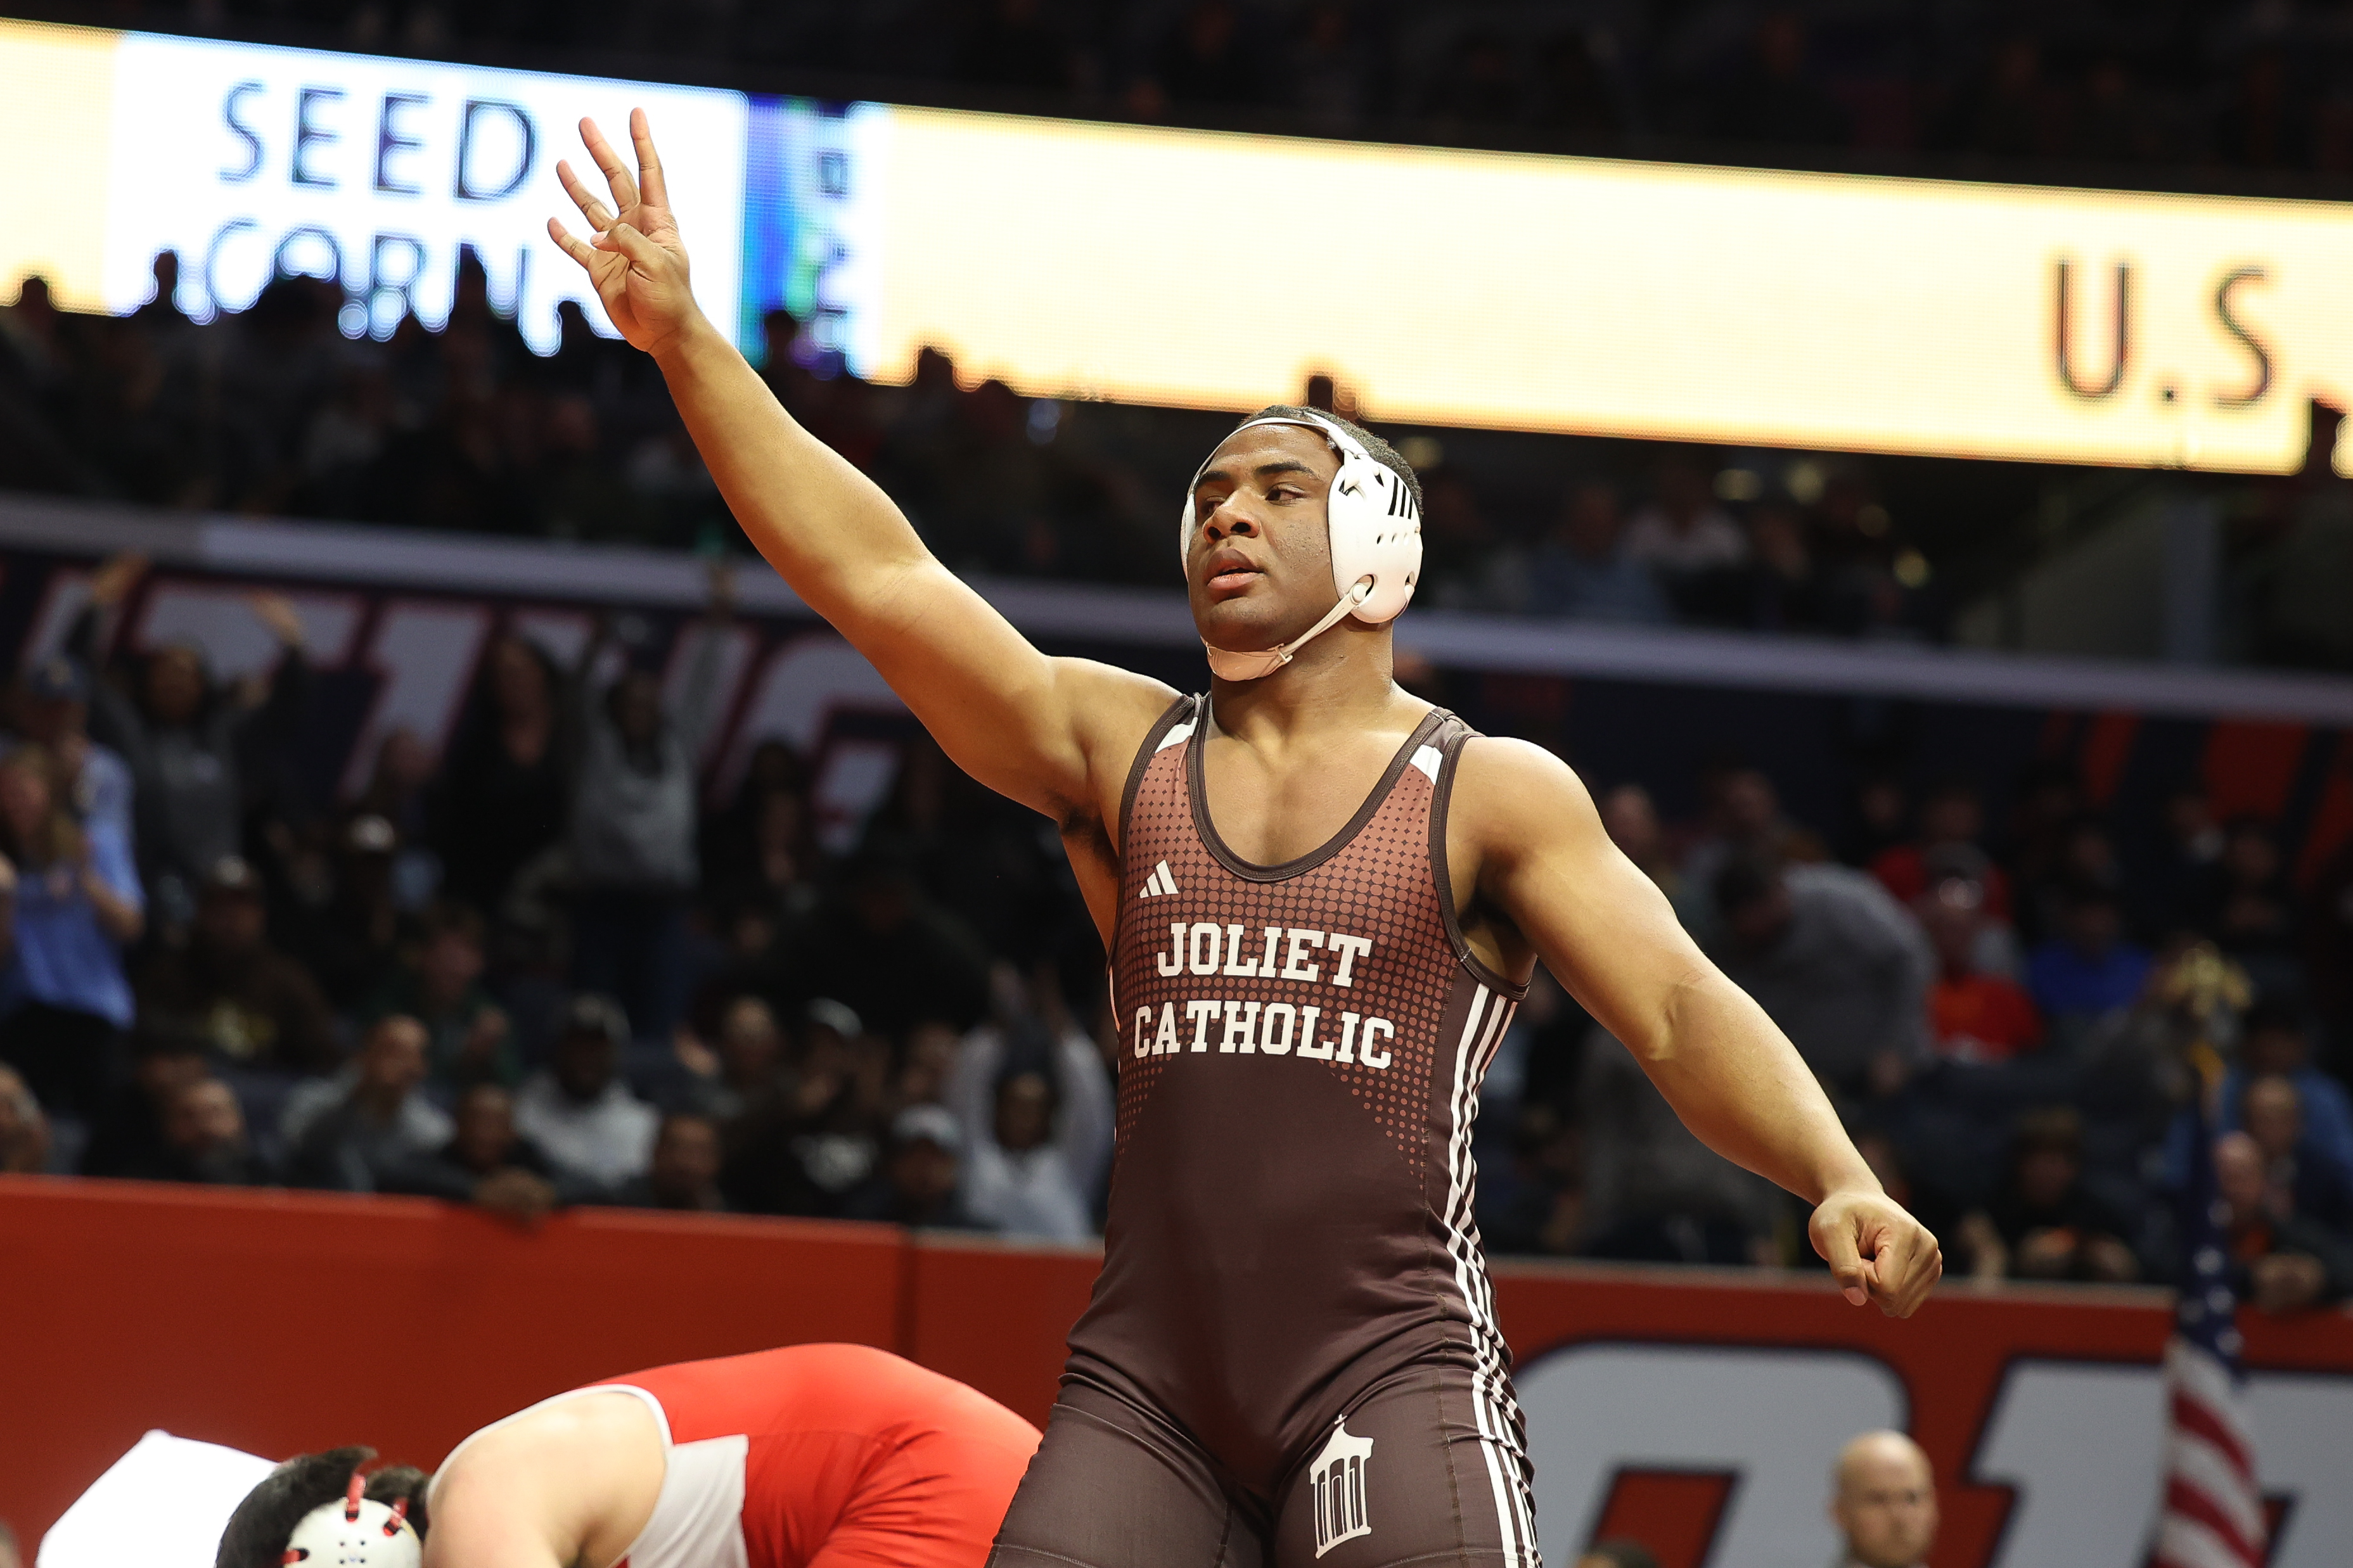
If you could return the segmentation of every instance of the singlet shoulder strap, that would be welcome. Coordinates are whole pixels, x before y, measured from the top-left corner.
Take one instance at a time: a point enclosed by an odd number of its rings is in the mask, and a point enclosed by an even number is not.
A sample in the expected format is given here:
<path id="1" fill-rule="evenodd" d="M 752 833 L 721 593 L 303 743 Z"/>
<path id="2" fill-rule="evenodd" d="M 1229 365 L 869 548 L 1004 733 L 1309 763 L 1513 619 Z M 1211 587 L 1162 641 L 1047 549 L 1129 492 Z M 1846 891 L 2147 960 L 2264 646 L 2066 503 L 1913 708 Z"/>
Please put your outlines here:
<path id="1" fill-rule="evenodd" d="M 1472 949 L 1461 925 L 1447 849 L 1448 823 L 1454 784 L 1463 749 L 1479 733 L 1451 711 L 1440 710 L 1443 720 L 1423 750 L 1436 749 L 1435 787 L 1430 816 L 1430 865 L 1447 936 L 1460 962 L 1477 980 L 1515 1002 L 1525 999 L 1526 986 L 1494 973 Z"/>
<path id="2" fill-rule="evenodd" d="M 1124 857 L 1129 841 L 1129 822 L 1135 796 L 1153 758 L 1161 751 L 1190 739 L 1196 731 L 1198 715 L 1206 702 L 1206 696 L 1179 695 L 1158 718 L 1139 746 L 1124 787 L 1119 817 L 1119 848 Z"/>

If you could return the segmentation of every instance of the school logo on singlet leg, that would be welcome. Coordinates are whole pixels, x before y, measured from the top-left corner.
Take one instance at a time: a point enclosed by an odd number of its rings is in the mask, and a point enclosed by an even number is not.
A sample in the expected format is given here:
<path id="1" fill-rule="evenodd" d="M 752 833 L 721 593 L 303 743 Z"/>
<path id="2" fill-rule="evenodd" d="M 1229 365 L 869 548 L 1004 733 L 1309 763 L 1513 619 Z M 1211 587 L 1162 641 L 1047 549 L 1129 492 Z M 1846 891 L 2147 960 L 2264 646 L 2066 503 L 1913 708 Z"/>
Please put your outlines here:
<path id="1" fill-rule="evenodd" d="M 1320 1559 L 1335 1545 L 1371 1532 L 1366 1499 L 1366 1472 L 1375 1442 L 1347 1433 L 1344 1417 L 1310 1467 L 1316 1538 L 1315 1558 Z"/>

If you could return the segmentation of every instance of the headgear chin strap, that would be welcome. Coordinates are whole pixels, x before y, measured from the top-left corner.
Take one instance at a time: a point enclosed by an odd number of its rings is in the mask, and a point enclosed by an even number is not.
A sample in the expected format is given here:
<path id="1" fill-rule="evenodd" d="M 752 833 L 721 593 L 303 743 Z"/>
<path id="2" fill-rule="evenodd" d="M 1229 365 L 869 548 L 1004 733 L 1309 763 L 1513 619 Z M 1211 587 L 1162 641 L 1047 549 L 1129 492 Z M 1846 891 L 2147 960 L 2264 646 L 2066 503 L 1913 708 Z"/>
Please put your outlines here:
<path id="1" fill-rule="evenodd" d="M 1337 424 L 1314 416 L 1276 416 L 1248 422 L 1239 430 L 1263 425 L 1290 425 L 1317 430 L 1342 459 L 1327 497 L 1327 529 L 1337 603 L 1305 633 L 1275 649 L 1238 653 L 1204 643 L 1212 672 L 1220 679 L 1238 681 L 1260 679 L 1290 663 L 1298 649 L 1349 615 L 1375 626 L 1396 618 L 1411 597 L 1422 558 L 1421 518 L 1406 479 L 1370 456 L 1361 443 Z M 1206 458 L 1187 489 L 1180 531 L 1180 563 L 1186 562 L 1197 520 L 1193 494 L 1208 462 Z"/>
<path id="2" fill-rule="evenodd" d="M 421 1539 L 406 1517 L 406 1499 L 389 1506 L 364 1496 L 365 1478 L 354 1473 L 346 1498 L 322 1505 L 302 1517 L 290 1535 L 283 1560 L 286 1564 L 303 1564 L 307 1568 L 422 1568 Z"/>

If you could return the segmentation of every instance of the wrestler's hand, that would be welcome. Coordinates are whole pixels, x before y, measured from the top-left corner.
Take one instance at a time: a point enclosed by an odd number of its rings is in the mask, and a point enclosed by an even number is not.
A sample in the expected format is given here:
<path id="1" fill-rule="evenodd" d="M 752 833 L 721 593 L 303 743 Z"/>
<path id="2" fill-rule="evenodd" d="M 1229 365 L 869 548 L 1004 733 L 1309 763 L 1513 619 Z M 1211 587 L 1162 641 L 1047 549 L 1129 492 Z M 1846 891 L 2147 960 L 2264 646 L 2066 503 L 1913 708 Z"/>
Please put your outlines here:
<path id="1" fill-rule="evenodd" d="M 610 206 L 581 181 L 567 161 L 558 161 L 557 175 L 596 235 L 593 245 L 571 234 L 557 218 L 549 219 L 549 234 L 587 273 L 615 326 L 631 345 L 656 354 L 674 342 L 700 318 L 691 289 L 689 261 L 668 201 L 665 179 L 644 110 L 632 110 L 629 125 L 638 166 L 634 176 L 592 120 L 583 118 L 579 129 L 586 148 L 605 176 L 612 199 Z"/>
<path id="2" fill-rule="evenodd" d="M 1814 1209 L 1810 1224 L 1810 1238 L 1852 1305 L 1873 1301 L 1889 1316 L 1905 1319 L 1916 1310 L 1943 1274 L 1943 1262 L 1937 1239 L 1899 1205 L 1877 1191 L 1846 1191 L 1829 1194 Z"/>

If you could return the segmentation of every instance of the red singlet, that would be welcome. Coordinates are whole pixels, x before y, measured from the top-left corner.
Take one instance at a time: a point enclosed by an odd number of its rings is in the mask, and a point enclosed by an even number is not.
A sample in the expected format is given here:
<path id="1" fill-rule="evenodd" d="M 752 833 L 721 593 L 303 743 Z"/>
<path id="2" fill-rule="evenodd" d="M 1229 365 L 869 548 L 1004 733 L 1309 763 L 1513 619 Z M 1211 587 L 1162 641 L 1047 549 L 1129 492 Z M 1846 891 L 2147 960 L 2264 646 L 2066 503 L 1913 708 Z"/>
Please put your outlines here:
<path id="1" fill-rule="evenodd" d="M 632 1568 L 980 1568 L 1040 1435 L 1029 1423 L 971 1388 L 877 1349 L 844 1344 L 816 1344 L 658 1368 L 594 1386 L 634 1390 L 657 1408 L 665 1428 L 668 1467 L 654 1517 L 623 1562 Z"/>

